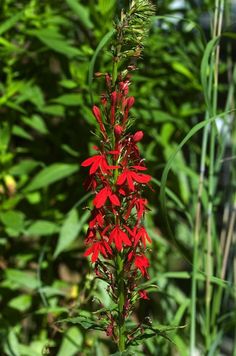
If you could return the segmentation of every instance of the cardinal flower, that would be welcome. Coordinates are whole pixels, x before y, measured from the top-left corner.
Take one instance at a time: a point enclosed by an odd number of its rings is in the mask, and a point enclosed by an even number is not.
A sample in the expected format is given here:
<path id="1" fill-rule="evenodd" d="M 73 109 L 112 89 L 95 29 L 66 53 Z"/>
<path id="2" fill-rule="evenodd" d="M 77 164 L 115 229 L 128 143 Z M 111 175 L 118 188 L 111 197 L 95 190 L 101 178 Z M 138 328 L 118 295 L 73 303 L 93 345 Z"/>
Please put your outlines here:
<path id="1" fill-rule="evenodd" d="M 123 244 L 127 246 L 131 246 L 131 242 L 127 234 L 117 225 L 111 232 L 110 235 L 109 242 L 114 242 L 116 247 L 118 251 L 121 251 L 123 247 Z"/>
<path id="2" fill-rule="evenodd" d="M 92 254 L 91 262 L 96 262 L 98 258 L 99 253 L 101 253 L 103 256 L 108 257 L 108 254 L 112 255 L 112 251 L 109 245 L 106 241 L 100 241 L 98 242 L 94 242 L 91 247 L 90 247 L 85 251 L 84 256 L 88 256 L 88 255 Z"/>
<path id="3" fill-rule="evenodd" d="M 110 169 L 115 169 L 119 167 L 115 166 L 109 166 L 107 162 L 106 157 L 103 155 L 95 155 L 83 161 L 81 165 L 84 167 L 91 166 L 90 169 L 89 174 L 91 175 L 93 174 L 100 168 L 103 173 L 108 173 Z"/>
<path id="4" fill-rule="evenodd" d="M 113 193 L 110 187 L 105 187 L 99 191 L 95 197 L 93 201 L 95 207 L 97 208 L 101 208 L 106 202 L 108 198 L 112 204 L 116 206 L 120 206 L 120 202 L 119 199 L 115 193 Z"/>
<path id="5" fill-rule="evenodd" d="M 123 171 L 119 176 L 117 180 L 117 185 L 122 185 L 126 182 L 128 186 L 131 191 L 134 191 L 135 189 L 134 182 L 144 184 L 148 183 L 151 179 L 151 177 L 150 175 L 138 173 L 132 170 L 126 169 L 123 170 Z"/>
<path id="6" fill-rule="evenodd" d="M 142 275 L 148 277 L 148 274 L 146 269 L 148 268 L 150 264 L 149 265 L 149 261 L 148 259 L 145 255 L 141 254 L 143 255 L 136 255 L 134 261 L 135 266 L 141 271 Z"/>
<path id="7" fill-rule="evenodd" d="M 146 248 L 146 240 L 151 243 L 151 240 L 145 228 L 143 226 L 139 228 L 135 235 L 135 239 L 134 246 L 138 246 L 137 245 L 141 239 L 142 242 L 144 247 Z"/>

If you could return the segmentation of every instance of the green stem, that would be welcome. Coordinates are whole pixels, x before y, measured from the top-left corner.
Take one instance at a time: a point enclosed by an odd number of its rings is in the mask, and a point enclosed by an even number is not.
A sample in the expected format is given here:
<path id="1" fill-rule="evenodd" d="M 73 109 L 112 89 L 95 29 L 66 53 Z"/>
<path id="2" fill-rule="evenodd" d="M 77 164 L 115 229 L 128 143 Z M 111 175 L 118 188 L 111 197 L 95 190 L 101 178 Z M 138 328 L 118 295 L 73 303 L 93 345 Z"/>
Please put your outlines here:
<path id="1" fill-rule="evenodd" d="M 125 294 L 124 271 L 124 262 L 121 254 L 119 253 L 117 257 L 117 269 L 118 289 L 118 339 L 118 347 L 120 352 L 123 352 L 125 349 L 125 320 L 123 310 L 124 312 Z"/>

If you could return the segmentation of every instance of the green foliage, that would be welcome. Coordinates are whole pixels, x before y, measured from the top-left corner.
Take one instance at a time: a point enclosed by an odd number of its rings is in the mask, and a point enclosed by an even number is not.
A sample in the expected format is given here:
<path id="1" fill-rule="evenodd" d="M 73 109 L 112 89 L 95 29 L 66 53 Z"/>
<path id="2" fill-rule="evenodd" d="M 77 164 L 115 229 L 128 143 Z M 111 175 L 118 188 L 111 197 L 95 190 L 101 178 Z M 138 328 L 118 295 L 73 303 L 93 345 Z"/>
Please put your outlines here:
<path id="1" fill-rule="evenodd" d="M 97 282 L 83 253 L 89 208 L 86 204 L 88 197 L 83 188 L 84 173 L 79 168 L 79 163 L 92 153 L 93 137 L 96 127 L 91 111 L 91 92 L 95 103 L 99 102 L 98 94 L 103 86 L 103 78 L 94 79 L 94 71 L 105 73 L 111 70 L 110 42 L 113 33 L 113 20 L 125 1 L 39 0 L 22 1 L 2 0 L 0 6 L 0 214 L 1 275 L 0 348 L 3 355 L 35 356 L 49 353 L 53 355 L 102 355 L 117 354 L 107 337 L 100 330 L 90 331 L 91 320 L 96 323 L 96 310 L 104 304 L 110 307 L 105 287 Z M 154 336 L 140 335 L 136 345 L 131 347 L 123 355 L 189 355 L 190 327 L 198 352 L 213 355 L 230 352 L 235 348 L 235 237 L 233 233 L 235 225 L 235 119 L 234 106 L 236 69 L 232 57 L 235 33 L 231 33 L 230 2 L 225 2 L 224 25 L 228 33 L 222 37 L 220 33 L 211 40 L 210 29 L 204 31 L 201 19 L 209 13 L 213 16 L 214 2 L 206 2 L 200 7 L 190 0 L 185 8 L 172 8 L 173 0 L 157 2 L 157 16 L 152 20 L 151 30 L 144 43 L 143 58 L 137 62 L 138 71 L 134 72 L 131 93 L 136 100 L 132 115 L 137 119 L 131 130 L 142 130 L 146 133 L 141 148 L 153 177 L 153 191 L 149 195 L 151 209 L 146 225 L 152 239 L 150 281 L 141 287 L 149 290 L 150 300 L 139 303 L 135 317 L 141 324 L 148 325 L 146 317 L 151 317 Z M 197 248 L 194 240 L 199 189 L 200 165 L 205 173 L 200 197 L 201 211 Z M 219 69 L 218 101 L 214 98 L 215 50 L 219 43 L 222 53 Z M 209 212 L 211 212 L 211 232 L 212 252 L 208 244 Z M 172 330 L 158 330 L 160 324 L 177 326 Z M 171 339 L 173 344 L 155 334 L 160 333 Z M 210 294 L 211 302 L 206 301 Z"/>

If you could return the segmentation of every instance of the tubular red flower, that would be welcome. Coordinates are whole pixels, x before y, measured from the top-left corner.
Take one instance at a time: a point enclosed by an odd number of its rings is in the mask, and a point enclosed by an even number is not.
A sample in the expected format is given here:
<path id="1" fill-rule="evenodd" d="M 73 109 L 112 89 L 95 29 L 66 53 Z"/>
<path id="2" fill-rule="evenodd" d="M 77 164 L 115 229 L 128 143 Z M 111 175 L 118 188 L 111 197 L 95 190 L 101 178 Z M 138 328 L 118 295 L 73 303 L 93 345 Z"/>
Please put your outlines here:
<path id="1" fill-rule="evenodd" d="M 111 232 L 110 235 L 109 241 L 110 243 L 114 242 L 116 247 L 118 251 L 121 251 L 123 247 L 123 244 L 127 246 L 131 246 L 131 242 L 126 233 L 117 225 Z"/>
<path id="2" fill-rule="evenodd" d="M 106 202 L 108 198 L 112 204 L 116 206 L 120 206 L 120 202 L 119 199 L 115 193 L 113 193 L 110 187 L 105 187 L 99 191 L 95 197 L 93 201 L 95 207 L 99 209 L 100 208 L 105 205 Z"/>
<path id="3" fill-rule="evenodd" d="M 136 255 L 134 261 L 135 266 L 141 271 L 142 275 L 147 277 L 148 278 L 147 268 L 150 266 L 148 258 L 145 255 L 141 254 L 143 255 Z"/>

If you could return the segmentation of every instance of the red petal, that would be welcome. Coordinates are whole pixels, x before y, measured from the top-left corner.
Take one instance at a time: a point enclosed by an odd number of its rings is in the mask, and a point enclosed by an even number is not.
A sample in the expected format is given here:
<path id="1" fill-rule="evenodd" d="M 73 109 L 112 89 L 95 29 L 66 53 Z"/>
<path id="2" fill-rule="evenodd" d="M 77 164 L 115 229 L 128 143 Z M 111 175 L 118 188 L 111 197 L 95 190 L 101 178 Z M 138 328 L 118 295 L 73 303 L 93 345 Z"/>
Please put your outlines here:
<path id="1" fill-rule="evenodd" d="M 96 161 L 98 157 L 101 157 L 98 155 L 91 157 L 87 159 L 81 163 L 81 166 L 86 167 L 91 165 L 95 162 L 93 161 Z"/>
<path id="2" fill-rule="evenodd" d="M 135 181 L 139 183 L 148 183 L 151 179 L 152 177 L 150 175 L 144 174 L 138 174 L 134 172 L 132 172 L 132 176 Z"/>
<path id="3" fill-rule="evenodd" d="M 143 166 L 135 165 L 136 166 L 131 166 L 134 168 L 138 170 L 143 170 L 141 171 L 147 170 L 147 168 Z"/>
<path id="4" fill-rule="evenodd" d="M 118 198 L 115 194 L 111 194 L 109 197 L 109 198 L 112 203 L 113 204 L 117 206 L 120 206 L 120 202 Z"/>
<path id="5" fill-rule="evenodd" d="M 94 174 L 97 170 L 101 162 L 101 157 L 99 158 L 97 158 L 96 162 L 95 160 L 91 167 L 89 173 L 90 175 Z"/>
<path id="6" fill-rule="evenodd" d="M 125 181 L 127 177 L 127 173 L 125 172 L 124 172 L 120 174 L 117 180 L 117 185 L 122 185 Z"/>
<path id="7" fill-rule="evenodd" d="M 107 187 L 103 188 L 99 193 L 98 192 L 94 199 L 93 202 L 96 208 L 99 208 L 104 205 L 109 194 Z"/>

